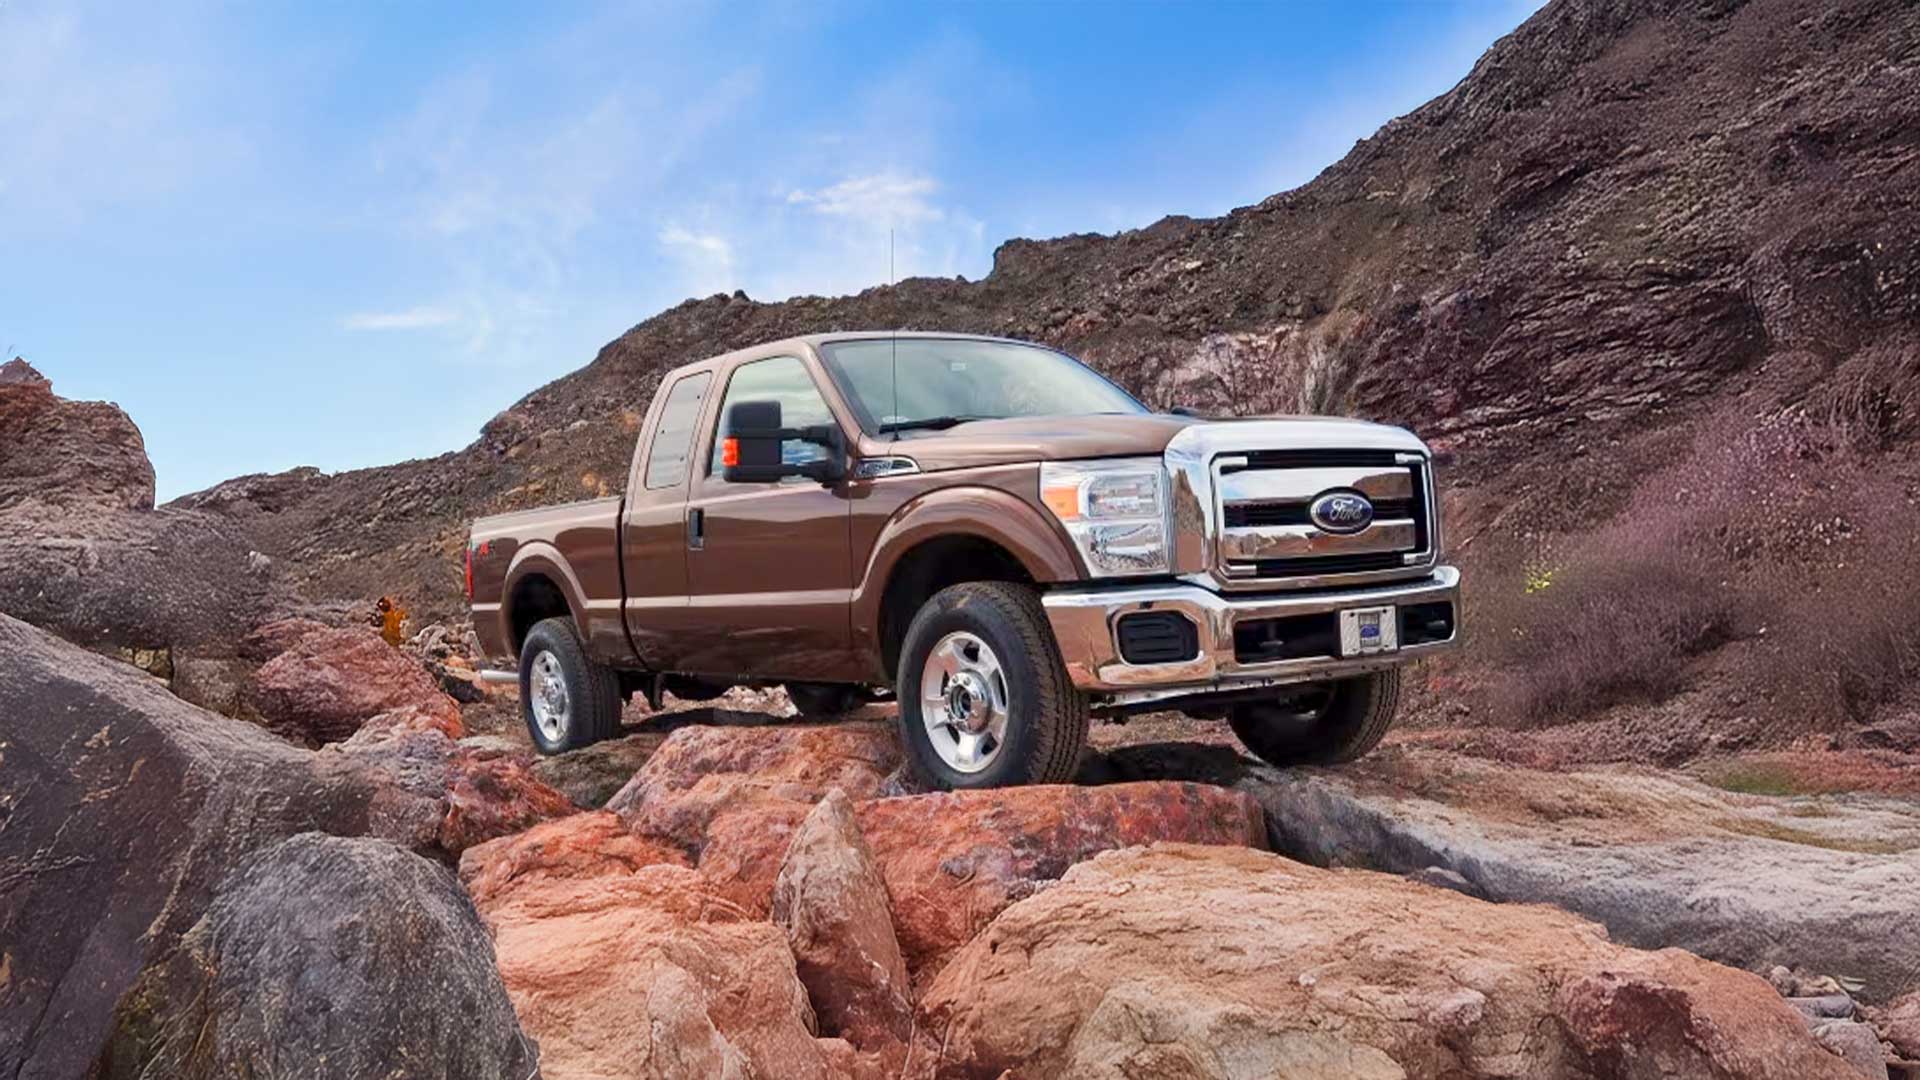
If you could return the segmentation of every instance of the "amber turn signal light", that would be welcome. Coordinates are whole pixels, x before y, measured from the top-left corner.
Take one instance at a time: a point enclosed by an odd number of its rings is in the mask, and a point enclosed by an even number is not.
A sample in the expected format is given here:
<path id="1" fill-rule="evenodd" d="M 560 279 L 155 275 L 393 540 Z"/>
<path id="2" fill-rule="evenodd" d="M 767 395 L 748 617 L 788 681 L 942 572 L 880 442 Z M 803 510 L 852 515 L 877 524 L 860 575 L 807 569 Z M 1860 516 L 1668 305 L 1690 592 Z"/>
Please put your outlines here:
<path id="1" fill-rule="evenodd" d="M 1076 521 L 1080 516 L 1080 486 L 1076 483 L 1064 485 L 1043 487 L 1042 496 L 1044 503 L 1064 522 Z"/>
<path id="2" fill-rule="evenodd" d="M 722 447 L 722 465 L 726 467 L 733 467 L 739 465 L 739 447 L 737 438 L 728 437 L 723 440 Z"/>

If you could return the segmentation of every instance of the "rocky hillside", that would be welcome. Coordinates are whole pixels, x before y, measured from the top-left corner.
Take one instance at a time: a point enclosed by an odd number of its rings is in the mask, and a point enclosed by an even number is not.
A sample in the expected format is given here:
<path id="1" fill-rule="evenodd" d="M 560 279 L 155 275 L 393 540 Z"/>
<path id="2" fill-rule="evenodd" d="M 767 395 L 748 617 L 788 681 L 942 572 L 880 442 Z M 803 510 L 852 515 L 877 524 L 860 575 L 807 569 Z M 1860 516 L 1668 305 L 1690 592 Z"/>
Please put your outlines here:
<path id="1" fill-rule="evenodd" d="M 394 592 L 428 615 L 459 607 L 457 557 L 467 520 L 479 514 L 619 490 L 636 422 L 666 367 L 788 333 L 877 326 L 983 331 L 1048 341 L 1086 357 L 1149 401 L 1239 413 L 1307 409 L 1407 422 L 1456 457 L 1449 498 L 1456 552 L 1474 574 L 1478 662 L 1530 671 L 1538 658 L 1492 647 L 1524 638 L 1556 650 L 1682 657 L 1685 671 L 1572 673 L 1565 680 L 1474 705 L 1522 726 L 1567 719 L 1552 702 L 1573 702 L 1578 715 L 1734 678 L 1772 612 L 1861 587 L 1834 575 L 1889 554 L 1831 546 L 1913 526 L 1920 408 L 1920 46 L 1920 8 L 1895 0 L 1808 5 L 1791 0 L 1556 0 L 1488 52 L 1455 89 L 1383 128 L 1306 186 L 1211 220 L 1172 217 L 1133 233 L 1005 243 L 984 281 L 917 279 L 851 296 L 759 303 L 739 294 L 688 301 L 613 340 L 585 368 L 535 391 L 490 422 L 474 445 L 439 458 L 329 477 L 309 470 L 235 480 L 178 502 L 235 521 L 313 597 L 357 599 Z M 1651 579 L 1644 564 L 1575 544 L 1613 523 L 1629 534 L 1697 489 L 1730 490 L 1791 475 L 1800 487 L 1768 493 L 1772 517 L 1694 517 L 1672 525 L 1674 549 L 1706 546 L 1659 596 L 1729 589 L 1679 613 L 1649 611 L 1635 641 L 1570 643 L 1529 635 L 1544 619 L 1588 618 L 1512 601 L 1543 581 L 1588 598 Z M 1868 721 L 1917 654 L 1904 640 L 1874 674 L 1817 690 L 1818 702 L 1706 703 L 1725 723 L 1749 719 L 1761 738 L 1788 712 L 1843 726 Z M 1784 577 L 1806 585 L 1796 596 L 1766 594 L 1759 582 Z M 1781 534 L 1820 538 L 1817 549 L 1774 550 Z M 1726 450 L 1767 476 L 1737 475 L 1736 461 L 1698 458 Z M 1847 640 L 1803 647 L 1847 653 Z"/>

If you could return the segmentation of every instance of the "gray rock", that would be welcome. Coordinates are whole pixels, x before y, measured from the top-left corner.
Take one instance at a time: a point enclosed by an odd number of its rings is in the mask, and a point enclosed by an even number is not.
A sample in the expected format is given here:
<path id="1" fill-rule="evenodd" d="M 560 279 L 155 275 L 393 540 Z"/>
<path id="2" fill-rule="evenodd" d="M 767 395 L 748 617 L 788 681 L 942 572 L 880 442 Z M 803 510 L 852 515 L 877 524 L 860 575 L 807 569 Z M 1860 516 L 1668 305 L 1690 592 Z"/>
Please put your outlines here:
<path id="1" fill-rule="evenodd" d="M 101 1074 L 108 1080 L 161 1076 L 198 1080 L 229 1076 L 435 1078 L 443 1080 L 518 1080 L 536 1075 L 537 1050 L 522 1032 L 495 965 L 492 943 L 456 879 L 448 869 L 382 841 L 308 834 L 297 835 L 258 854 L 224 880 L 212 905 L 162 961 L 147 971 L 120 1009 L 114 1043 Z"/>
<path id="2" fill-rule="evenodd" d="M 1778 798 L 1728 793 L 1676 773 L 1647 769 L 1603 769 L 1552 774 L 1422 748 L 1390 747 L 1339 769 L 1276 770 L 1251 762 L 1227 748 L 1185 745 L 1136 748 L 1107 754 L 1114 779 L 1179 778 L 1207 780 L 1243 789 L 1262 802 L 1275 850 L 1315 864 L 1354 866 L 1405 874 L 1442 869 L 1458 875 L 1486 900 L 1552 904 L 1599 921 L 1621 942 L 1649 948 L 1676 946 L 1749 971 L 1816 960 L 1827 973 L 1865 980 L 1860 999 L 1876 1003 L 1896 996 L 1920 981 L 1920 803 L 1868 796 Z"/>
<path id="3" fill-rule="evenodd" d="M 1813 1025 L 1812 1033 L 1816 1041 L 1843 1059 L 1863 1076 L 1873 1080 L 1889 1080 L 1886 1055 L 1874 1030 L 1867 1024 L 1846 1020 L 1829 1020 Z"/>
<path id="4" fill-rule="evenodd" d="M 292 747 L 259 728 L 195 708 L 142 672 L 54 638 L 10 617 L 0 616 L 0 821 L 0 982 L 0 1077 L 62 1078 L 87 1076 L 108 1037 L 116 1004 L 142 970 L 203 914 L 217 883 L 246 856 L 300 832 L 383 834 L 416 800 L 367 769 Z"/>
<path id="5" fill-rule="evenodd" d="M 1462 876 L 1484 897 L 1498 901 L 1550 903 L 1601 921 L 1618 940 L 1643 947 L 1676 946 L 1734 966 L 1758 970 L 1815 956 L 1833 972 L 1862 979 L 1867 1000 L 1884 1000 L 1908 989 L 1920 970 L 1920 805 L 1873 799 L 1830 800 L 1823 817 L 1794 817 L 1788 800 L 1728 795 L 1682 777 L 1641 772 L 1538 774 L 1488 763 L 1404 755 L 1400 764 L 1433 765 L 1432 775 L 1445 774 L 1459 797 L 1412 797 L 1403 779 L 1390 788 L 1365 786 L 1363 776 L 1336 771 L 1254 769 L 1239 785 L 1262 801 L 1277 850 L 1323 865 L 1346 864 L 1404 873 L 1438 865 Z"/>
<path id="6" fill-rule="evenodd" d="M 1815 997 L 1788 997 L 1788 1002 L 1811 1018 L 1830 1019 L 1850 1019 L 1856 1011 L 1855 1004 L 1850 996 L 1843 994 L 1834 994 Z"/>
<path id="7" fill-rule="evenodd" d="M 585 809 L 601 809 L 637 774 L 671 732 L 663 728 L 658 730 L 651 729 L 563 754 L 539 759 L 532 768 L 537 778 L 566 795 L 575 805 Z"/>
<path id="8" fill-rule="evenodd" d="M 457 746 L 484 758 L 507 756 L 530 757 L 532 752 L 527 744 L 504 736 L 488 734 L 466 736 L 458 741 Z"/>
<path id="9" fill-rule="evenodd" d="M 1447 889 L 1471 896 L 1479 897 L 1479 892 L 1472 882 L 1456 871 L 1442 866 L 1429 866 L 1410 872 L 1406 876 L 1411 880 L 1432 886 Z"/>

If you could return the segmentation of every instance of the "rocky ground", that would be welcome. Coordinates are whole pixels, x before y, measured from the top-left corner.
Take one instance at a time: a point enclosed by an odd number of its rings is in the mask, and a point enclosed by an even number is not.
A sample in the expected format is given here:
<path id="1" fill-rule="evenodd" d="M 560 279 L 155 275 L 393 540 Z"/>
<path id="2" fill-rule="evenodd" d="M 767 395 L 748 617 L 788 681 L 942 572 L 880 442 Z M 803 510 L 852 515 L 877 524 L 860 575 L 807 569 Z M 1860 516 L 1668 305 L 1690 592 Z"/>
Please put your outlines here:
<path id="1" fill-rule="evenodd" d="M 1897 797 L 1740 795 L 1671 773 L 1629 768 L 1539 774 L 1402 741 L 1351 769 L 1272 771 L 1217 743 L 1128 741 L 1152 728 L 1105 729 L 1075 785 L 957 794 L 916 792 L 886 715 L 814 723 L 707 705 L 636 717 L 620 740 L 539 762 L 507 733 L 467 734 L 461 711 L 417 666 L 409 696 L 362 702 L 357 723 L 317 688 L 286 708 L 326 714 L 328 723 L 278 733 L 180 701 L 153 675 L 0 617 L 0 693 L 18 705 L 0 753 L 1 1064 L 18 1076 L 382 1075 L 604 1077 L 1640 1076 L 1812 1077 L 1885 1076 L 1920 1050 L 1920 810 Z M 345 682 L 406 654 L 321 629 L 288 645 Z"/>

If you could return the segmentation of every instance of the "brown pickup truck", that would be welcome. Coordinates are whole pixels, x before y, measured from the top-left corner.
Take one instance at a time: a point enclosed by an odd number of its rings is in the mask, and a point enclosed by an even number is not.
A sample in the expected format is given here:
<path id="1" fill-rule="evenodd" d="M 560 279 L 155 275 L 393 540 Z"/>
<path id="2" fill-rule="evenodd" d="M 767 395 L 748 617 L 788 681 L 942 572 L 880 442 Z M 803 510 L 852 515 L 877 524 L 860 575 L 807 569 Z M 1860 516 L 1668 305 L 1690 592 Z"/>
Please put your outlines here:
<path id="1" fill-rule="evenodd" d="M 680 367 L 665 375 L 638 438 L 623 496 L 481 519 L 474 524 L 466 560 L 475 627 L 489 654 L 517 659 L 522 711 L 540 750 L 558 753 L 616 733 L 622 703 L 636 693 L 707 700 L 734 686 L 785 685 L 802 714 L 826 715 L 872 700 L 897 697 L 900 731 L 921 779 L 944 788 L 1062 781 L 1072 776 L 1091 718 L 1169 709 L 1228 722 L 1248 749 L 1274 763 L 1350 761 L 1372 749 L 1394 719 L 1401 665 L 1457 640 L 1459 572 L 1444 565 L 1430 451 L 1405 429 L 1329 417 L 1214 419 L 1154 413 L 1075 358 L 1030 343 L 950 334 L 838 333 L 780 341 Z"/>

